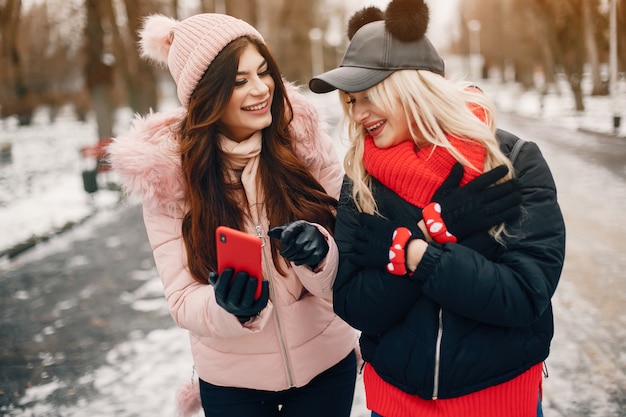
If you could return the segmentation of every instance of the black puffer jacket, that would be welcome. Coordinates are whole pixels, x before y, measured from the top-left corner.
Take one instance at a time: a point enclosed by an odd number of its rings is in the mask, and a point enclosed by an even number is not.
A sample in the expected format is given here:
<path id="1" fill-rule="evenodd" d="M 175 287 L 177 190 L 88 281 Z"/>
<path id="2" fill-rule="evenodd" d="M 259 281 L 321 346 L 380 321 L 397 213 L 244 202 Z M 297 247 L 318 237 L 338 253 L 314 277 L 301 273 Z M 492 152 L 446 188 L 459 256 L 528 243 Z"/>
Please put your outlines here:
<path id="1" fill-rule="evenodd" d="M 565 228 L 552 175 L 537 145 L 526 141 L 515 163 L 516 173 L 523 186 L 523 216 L 517 221 L 506 226 L 512 236 L 506 239 L 506 249 L 495 242 L 486 232 L 471 237 L 457 244 L 430 244 L 420 264 L 412 277 L 397 277 L 382 269 L 360 268 L 350 261 L 354 228 L 358 226 L 355 207 L 351 197 L 351 182 L 345 178 L 339 205 L 335 233 L 340 252 L 340 265 L 334 288 L 334 307 L 337 314 L 362 333 L 360 342 L 363 357 L 383 379 L 410 394 L 416 394 L 424 399 L 457 397 L 509 380 L 547 358 L 553 333 L 553 319 L 551 303 L 563 266 L 565 247 Z M 421 210 L 410 205 L 379 183 L 375 183 L 374 194 L 383 216 L 397 211 L 412 212 L 417 221 L 421 218 Z M 509 133 L 499 130 L 498 135 L 503 151 L 508 154 L 517 138 Z"/>

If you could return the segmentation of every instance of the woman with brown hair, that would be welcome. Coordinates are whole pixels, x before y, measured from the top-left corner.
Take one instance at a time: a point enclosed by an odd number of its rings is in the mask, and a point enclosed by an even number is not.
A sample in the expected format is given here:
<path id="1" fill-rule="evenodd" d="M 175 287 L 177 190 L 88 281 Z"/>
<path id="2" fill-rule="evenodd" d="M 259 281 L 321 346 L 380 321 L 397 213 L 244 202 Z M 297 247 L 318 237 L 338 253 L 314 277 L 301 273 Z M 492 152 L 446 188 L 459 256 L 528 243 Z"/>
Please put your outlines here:
<path id="1" fill-rule="evenodd" d="M 223 14 L 199 14 L 179 22 L 158 14 L 147 18 L 141 33 L 142 55 L 167 65 L 174 79 L 181 107 L 136 119 L 129 133 L 117 138 L 109 150 L 114 169 L 121 177 L 125 190 L 143 199 L 144 221 L 171 314 L 177 325 L 189 331 L 194 364 L 200 378 L 200 397 L 206 416 L 350 416 L 356 376 L 355 346 L 358 334 L 334 314 L 332 307 L 332 288 L 338 265 L 338 249 L 332 237 L 335 210 L 344 173 L 330 137 L 324 132 L 316 113 L 294 86 L 283 82 L 279 70 L 261 35 L 250 24 Z M 262 242 L 262 278 L 229 268 L 218 274 L 215 231 L 222 224 L 258 237 Z M 254 297 L 258 277 L 262 279 L 261 296 Z"/>

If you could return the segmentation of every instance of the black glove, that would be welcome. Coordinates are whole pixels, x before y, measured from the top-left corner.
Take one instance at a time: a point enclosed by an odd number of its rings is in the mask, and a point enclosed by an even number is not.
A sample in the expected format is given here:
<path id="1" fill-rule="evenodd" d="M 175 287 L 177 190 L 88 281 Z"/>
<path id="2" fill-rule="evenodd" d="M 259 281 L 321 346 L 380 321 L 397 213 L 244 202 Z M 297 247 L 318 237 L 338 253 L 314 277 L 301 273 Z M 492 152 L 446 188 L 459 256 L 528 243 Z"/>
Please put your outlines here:
<path id="1" fill-rule="evenodd" d="M 232 268 L 226 268 L 219 275 L 215 272 L 210 272 L 209 276 L 209 280 L 214 287 L 215 294 L 217 303 L 228 312 L 238 317 L 243 322 L 251 317 L 255 316 L 267 305 L 269 298 L 269 290 L 268 281 L 263 280 L 261 296 L 257 300 L 253 299 L 257 285 L 257 279 L 249 276 L 247 272 L 240 272 L 236 273 Z"/>
<path id="2" fill-rule="evenodd" d="M 448 231 L 459 239 L 473 234 L 480 231 L 485 231 L 501 223 L 517 218 L 521 212 L 521 183 L 515 178 L 500 184 L 488 187 L 508 174 L 508 168 L 504 165 L 499 166 L 477 177 L 464 186 L 458 187 L 463 175 L 463 166 L 457 162 L 444 182 L 434 195 L 432 201 L 441 204 L 441 216 Z"/>
<path id="3" fill-rule="evenodd" d="M 397 217 L 388 219 L 383 217 L 360 212 L 358 215 L 359 226 L 354 229 L 354 240 L 353 244 L 354 254 L 352 259 L 355 264 L 367 267 L 377 267 L 386 268 L 390 261 L 390 246 L 391 248 L 394 233 L 398 227 L 405 227 L 410 230 L 412 235 L 410 239 L 405 243 L 405 248 L 411 240 L 418 238 L 423 239 L 423 233 L 416 227 L 410 227 L 403 221 Z"/>
<path id="4" fill-rule="evenodd" d="M 282 226 L 275 227 L 268 231 L 268 235 L 272 238 L 279 240 L 283 245 L 280 254 L 285 258 L 296 265 L 306 265 L 315 269 L 326 256 L 329 250 L 329 246 L 323 234 L 312 224 L 303 220 L 298 220 Z"/>

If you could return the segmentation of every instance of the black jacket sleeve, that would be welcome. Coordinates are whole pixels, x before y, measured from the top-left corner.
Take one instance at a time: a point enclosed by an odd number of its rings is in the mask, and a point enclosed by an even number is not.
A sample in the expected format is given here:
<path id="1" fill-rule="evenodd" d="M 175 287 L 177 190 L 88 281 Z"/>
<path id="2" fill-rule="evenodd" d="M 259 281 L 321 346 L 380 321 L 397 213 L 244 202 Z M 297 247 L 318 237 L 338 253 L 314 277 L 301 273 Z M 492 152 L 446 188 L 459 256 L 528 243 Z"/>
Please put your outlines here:
<path id="1" fill-rule="evenodd" d="M 522 149 L 515 167 L 523 187 L 522 216 L 518 221 L 506 227 L 511 236 L 506 238 L 506 246 L 500 248 L 494 259 L 488 259 L 479 252 L 456 244 L 430 245 L 413 277 L 424 283 L 423 290 L 425 295 L 446 309 L 479 322 L 502 326 L 526 326 L 538 319 L 550 305 L 550 300 L 555 291 L 563 266 L 565 250 L 565 226 L 557 199 L 555 184 L 548 166 L 536 144 L 528 141 Z"/>
<path id="2" fill-rule="evenodd" d="M 421 294 L 421 283 L 406 277 L 399 277 L 389 273 L 381 268 L 363 268 L 351 262 L 353 232 L 358 227 L 357 216 L 357 209 L 352 198 L 352 182 L 345 176 L 339 202 L 334 236 L 338 246 L 340 255 L 339 268 L 333 290 L 334 296 L 333 300 L 335 312 L 353 327 L 366 333 L 375 334 L 380 334 L 385 332 L 407 314 Z"/>

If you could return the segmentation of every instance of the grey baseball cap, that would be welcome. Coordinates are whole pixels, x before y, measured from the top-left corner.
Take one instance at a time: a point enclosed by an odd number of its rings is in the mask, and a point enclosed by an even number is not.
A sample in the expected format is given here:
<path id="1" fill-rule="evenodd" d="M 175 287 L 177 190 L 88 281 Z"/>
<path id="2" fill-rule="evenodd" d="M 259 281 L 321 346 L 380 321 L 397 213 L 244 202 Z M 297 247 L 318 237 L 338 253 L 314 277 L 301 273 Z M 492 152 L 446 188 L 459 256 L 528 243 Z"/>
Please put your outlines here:
<path id="1" fill-rule="evenodd" d="M 316 76 L 309 81 L 309 89 L 315 93 L 326 93 L 337 89 L 347 92 L 357 92 L 367 90 L 382 81 L 396 71 L 406 69 L 428 70 L 443 76 L 445 71 L 444 62 L 426 36 L 421 37 L 418 41 L 406 42 L 400 41 L 391 35 L 385 28 L 385 22 L 381 20 L 366 24 L 357 31 L 350 42 L 339 67 Z"/>

